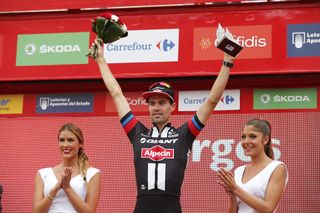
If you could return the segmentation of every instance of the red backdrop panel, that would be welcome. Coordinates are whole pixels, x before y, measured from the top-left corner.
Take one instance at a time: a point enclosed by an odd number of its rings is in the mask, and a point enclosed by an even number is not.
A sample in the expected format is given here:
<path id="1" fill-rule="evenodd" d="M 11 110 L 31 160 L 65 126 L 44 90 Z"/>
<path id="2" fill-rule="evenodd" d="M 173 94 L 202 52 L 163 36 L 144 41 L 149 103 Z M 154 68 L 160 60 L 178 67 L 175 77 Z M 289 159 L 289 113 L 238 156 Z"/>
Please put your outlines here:
<path id="1" fill-rule="evenodd" d="M 114 64 L 109 65 L 116 77 L 123 78 L 175 77 L 204 76 L 211 76 L 217 74 L 223 55 L 222 51 L 216 51 L 215 58 L 208 60 L 194 60 L 194 50 L 193 45 L 196 41 L 194 35 L 196 28 L 207 29 L 212 29 L 212 38 L 214 38 L 214 29 L 220 21 L 223 26 L 241 30 L 237 33 L 245 32 L 254 37 L 261 27 L 267 31 L 265 35 L 258 35 L 267 37 L 267 47 L 262 48 L 263 58 L 255 51 L 244 50 L 244 54 L 236 62 L 232 75 L 249 74 L 318 73 L 320 69 L 319 57 L 307 57 L 287 58 L 287 24 L 303 24 L 318 23 L 320 15 L 320 4 L 295 6 L 288 7 L 284 6 L 272 7 L 226 7 L 222 8 L 206 7 L 163 10 L 157 9 L 130 11 L 115 11 L 126 23 L 129 30 L 175 29 L 179 29 L 179 62 L 128 63 Z M 0 81 L 21 80 L 87 79 L 101 79 L 96 63 L 90 60 L 87 64 L 28 66 L 16 66 L 16 56 L 18 35 L 66 33 L 79 32 L 91 32 L 91 19 L 102 12 L 91 12 L 85 11 L 80 13 L 20 14 L 0 17 L 0 28 L 5 30 L 0 33 Z M 88 49 L 95 36 L 92 32 L 88 44 Z"/>
<path id="2" fill-rule="evenodd" d="M 64 9 L 69 9 L 92 8 L 102 8 L 125 7 L 132 7 L 143 6 L 143 7 L 163 5 L 188 4 L 188 5 L 193 4 L 201 4 L 207 1 L 201 0 L 134 0 L 136 1 L 128 0 L 110 0 L 106 1 L 102 0 L 89 0 L 91 1 L 83 0 L 70 0 L 66 1 L 62 0 L 48 0 L 44 1 L 40 0 L 31 0 L 27 1 L 21 0 L 14 0 L 10 1 L 0 1 L 0 12 L 6 12 L 36 10 L 41 10 Z M 211 0 L 210 2 L 216 3 L 227 2 L 238 2 L 242 0 Z"/>
<path id="3" fill-rule="evenodd" d="M 273 139 L 275 143 L 276 155 L 288 166 L 289 174 L 289 182 L 279 208 L 279 213 L 298 213 L 302 212 L 315 213 L 320 211 L 319 195 L 320 187 L 320 157 L 319 128 L 320 112 L 284 112 L 282 113 L 273 113 L 213 114 L 203 131 L 196 140 L 189 161 L 181 197 L 184 212 L 195 213 L 219 213 L 227 211 L 228 197 L 217 183 L 217 177 L 214 170 L 215 166 L 229 166 L 232 170 L 244 163 L 242 153 L 237 148 L 243 123 L 253 117 L 259 117 L 269 120 L 273 127 Z M 4 187 L 3 201 L 3 212 L 16 213 L 31 213 L 34 178 L 38 168 L 54 166 L 60 162 L 60 158 L 57 145 L 57 131 L 62 124 L 72 121 L 77 124 L 83 129 L 85 137 L 85 149 L 92 161 L 92 165 L 102 170 L 102 188 L 98 211 L 102 213 L 109 212 L 126 213 L 131 212 L 134 206 L 136 193 L 132 151 L 131 146 L 117 118 L 113 116 L 93 116 L 89 117 L 46 117 L 18 118 L 12 119 L 0 118 L 0 154 L 1 158 L 0 171 L 0 183 Z M 192 115 L 173 115 L 173 123 L 179 125 Z M 138 116 L 139 119 L 147 124 L 150 123 L 148 116 Z M 198 149 L 201 145 L 204 149 Z"/>

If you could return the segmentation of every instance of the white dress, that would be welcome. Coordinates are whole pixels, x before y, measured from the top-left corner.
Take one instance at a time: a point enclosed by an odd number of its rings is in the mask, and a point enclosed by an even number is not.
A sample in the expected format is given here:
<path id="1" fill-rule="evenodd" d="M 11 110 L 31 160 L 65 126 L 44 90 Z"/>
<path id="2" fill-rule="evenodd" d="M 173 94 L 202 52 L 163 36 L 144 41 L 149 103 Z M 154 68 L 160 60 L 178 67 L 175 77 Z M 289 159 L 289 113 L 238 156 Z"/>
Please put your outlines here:
<path id="1" fill-rule="evenodd" d="M 68 199 L 68 198 L 65 193 L 64 190 L 60 189 L 56 195 L 48 212 L 49 213 L 77 213 Z M 55 185 L 58 181 L 54 173 L 52 168 L 44 168 L 39 170 L 40 175 L 44 184 L 44 195 L 46 196 Z M 86 196 L 86 187 L 85 182 L 82 176 L 79 174 L 71 179 L 70 181 L 70 185 L 80 198 L 84 201 Z M 87 170 L 86 177 L 87 182 L 90 182 L 91 178 L 97 173 L 101 171 L 100 170 L 92 167 Z"/>
<path id="2" fill-rule="evenodd" d="M 238 186 L 244 190 L 258 198 L 263 199 L 265 198 L 265 193 L 271 176 L 276 167 L 280 165 L 281 164 L 285 166 L 286 167 L 284 163 L 283 162 L 274 160 L 270 163 L 261 171 L 256 175 L 248 181 L 246 183 L 242 183 L 242 180 L 243 174 L 245 170 L 246 165 L 241 166 L 236 169 L 234 173 L 235 175 L 235 181 Z M 259 213 L 253 209 L 237 197 L 238 211 L 238 213 Z M 288 171 L 287 173 L 286 184 L 288 180 Z"/>

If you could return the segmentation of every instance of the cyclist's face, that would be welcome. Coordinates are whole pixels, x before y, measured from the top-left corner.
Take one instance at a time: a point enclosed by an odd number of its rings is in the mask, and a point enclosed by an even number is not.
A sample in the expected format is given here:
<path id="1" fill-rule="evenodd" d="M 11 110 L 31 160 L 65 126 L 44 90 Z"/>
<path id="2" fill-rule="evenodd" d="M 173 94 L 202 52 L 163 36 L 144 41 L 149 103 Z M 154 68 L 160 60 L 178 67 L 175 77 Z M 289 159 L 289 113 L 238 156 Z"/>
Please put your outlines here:
<path id="1" fill-rule="evenodd" d="M 149 101 L 148 106 L 149 106 L 149 110 L 152 121 L 153 122 L 158 125 L 165 125 L 169 121 L 171 114 L 174 110 L 175 108 L 175 104 L 171 104 L 168 98 L 161 96 L 157 95 L 149 97 Z"/>

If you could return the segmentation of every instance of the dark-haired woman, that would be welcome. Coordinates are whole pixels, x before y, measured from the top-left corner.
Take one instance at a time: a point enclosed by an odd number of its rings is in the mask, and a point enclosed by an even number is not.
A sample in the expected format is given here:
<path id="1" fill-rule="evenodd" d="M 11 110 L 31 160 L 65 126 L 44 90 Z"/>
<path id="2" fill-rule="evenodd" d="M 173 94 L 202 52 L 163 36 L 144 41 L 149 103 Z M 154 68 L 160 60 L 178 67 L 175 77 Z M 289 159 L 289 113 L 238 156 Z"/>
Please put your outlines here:
<path id="1" fill-rule="evenodd" d="M 58 147 L 60 151 L 62 159 L 62 162 L 53 167 L 40 169 L 37 174 L 35 180 L 35 187 L 33 201 L 33 213 L 40 213 L 45 212 L 54 213 L 58 212 L 63 213 L 70 213 L 83 212 L 87 213 L 96 212 L 97 207 L 100 194 L 100 172 L 97 168 L 90 167 L 88 158 L 83 148 L 84 140 L 81 129 L 72 123 L 68 123 L 61 127 L 58 134 Z"/>
<path id="2" fill-rule="evenodd" d="M 224 168 L 220 168 L 218 172 L 219 179 L 218 183 L 223 186 L 230 199 L 229 213 L 248 213 L 275 212 L 286 186 L 288 178 L 288 172 L 284 163 L 274 159 L 271 143 L 271 126 L 268 121 L 260 119 L 252 119 L 247 122 L 243 128 L 241 139 L 241 144 L 243 148 L 245 155 L 251 157 L 251 163 L 239 167 L 235 170 L 234 174 Z"/>

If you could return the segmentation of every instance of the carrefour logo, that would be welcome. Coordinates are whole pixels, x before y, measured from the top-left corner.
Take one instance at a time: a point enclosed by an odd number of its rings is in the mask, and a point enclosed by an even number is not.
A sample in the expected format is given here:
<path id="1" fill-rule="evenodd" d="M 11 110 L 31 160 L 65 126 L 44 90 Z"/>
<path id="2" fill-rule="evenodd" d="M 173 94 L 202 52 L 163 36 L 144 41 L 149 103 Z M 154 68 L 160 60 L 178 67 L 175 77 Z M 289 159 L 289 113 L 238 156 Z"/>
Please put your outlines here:
<path id="1" fill-rule="evenodd" d="M 160 50 L 165 52 L 169 51 L 174 48 L 175 45 L 173 41 L 166 39 L 164 39 L 154 45 L 153 43 L 141 43 L 136 41 L 132 43 L 124 44 L 110 43 L 106 45 L 107 52 L 108 51 L 110 52 L 115 51 L 119 51 L 123 52 L 128 51 L 152 51 L 154 46 L 155 46 Z"/>
<path id="2" fill-rule="evenodd" d="M 230 95 L 225 95 L 227 96 L 224 96 L 220 99 L 222 103 L 229 104 L 233 103 L 235 100 L 235 98 L 234 97 Z"/>
<path id="3" fill-rule="evenodd" d="M 175 45 L 174 42 L 168 39 L 165 39 L 161 41 L 156 45 L 158 49 L 159 49 L 166 52 L 171 50 Z"/>
<path id="4" fill-rule="evenodd" d="M 106 45 L 106 50 L 110 52 L 115 51 L 115 52 L 122 51 L 120 52 L 131 51 L 150 51 L 152 48 L 152 44 L 148 43 L 144 43 L 134 42 L 132 43 L 126 44 L 122 44 L 110 43 Z"/>
<path id="5" fill-rule="evenodd" d="M 87 64 L 89 59 L 85 56 L 88 50 L 89 36 L 88 31 L 83 33 L 67 33 L 45 34 L 19 35 L 18 36 L 17 60 L 16 63 L 17 66 L 40 65 L 69 64 Z"/>
<path id="6" fill-rule="evenodd" d="M 178 110 L 181 111 L 195 111 L 204 103 L 205 103 L 210 93 L 211 92 L 207 90 L 205 91 L 179 91 L 178 98 L 179 96 L 178 103 Z M 240 108 L 240 90 L 236 89 L 234 90 L 225 90 L 214 110 L 216 111 L 225 110 L 239 110 Z"/>
<path id="7" fill-rule="evenodd" d="M 104 50 L 105 52 L 105 56 L 109 63 L 126 63 L 149 62 L 174 62 L 178 61 L 179 41 L 179 29 L 161 29 L 157 30 L 134 30 L 129 32 L 130 36 L 127 37 L 106 45 Z"/>

